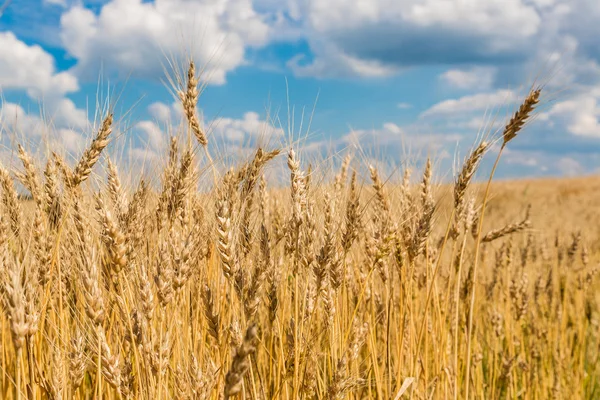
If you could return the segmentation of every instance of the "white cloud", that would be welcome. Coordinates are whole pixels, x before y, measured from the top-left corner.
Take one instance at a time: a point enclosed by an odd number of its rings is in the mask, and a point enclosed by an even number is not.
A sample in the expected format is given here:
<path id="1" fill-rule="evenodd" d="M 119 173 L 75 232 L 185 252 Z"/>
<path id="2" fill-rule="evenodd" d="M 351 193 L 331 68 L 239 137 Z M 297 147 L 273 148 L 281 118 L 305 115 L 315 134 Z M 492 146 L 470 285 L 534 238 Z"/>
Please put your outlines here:
<path id="1" fill-rule="evenodd" d="M 261 118 L 258 113 L 250 111 L 245 113 L 241 119 L 233 118 L 219 118 L 201 122 L 208 134 L 209 146 L 219 146 L 223 145 L 232 146 L 239 150 L 254 146 L 263 141 L 268 143 L 273 140 L 283 140 L 284 131 L 273 126 L 271 122 Z M 154 117 L 156 121 L 145 120 L 137 123 L 134 128 L 143 134 L 152 151 L 161 151 L 167 142 L 166 126 L 177 126 L 181 123 L 184 123 L 179 106 L 175 103 L 170 106 L 164 103 L 156 102 L 148 107 L 150 115 Z"/>
<path id="2" fill-rule="evenodd" d="M 170 123 L 174 122 L 179 118 L 174 118 L 175 111 L 176 105 L 174 104 L 170 106 L 164 103 L 160 102 L 156 102 L 151 104 L 148 108 L 149 114 L 159 122 L 164 123 Z M 176 103 L 177 105 L 180 103 Z"/>
<path id="3" fill-rule="evenodd" d="M 48 101 L 45 105 L 47 116 L 54 126 L 82 129 L 85 129 L 89 127 L 89 120 L 86 111 L 77 107 L 72 100 L 64 98 L 52 101 Z"/>
<path id="4" fill-rule="evenodd" d="M 408 8 L 403 14 L 412 22 L 421 26 L 441 25 L 452 28 L 487 35 L 492 33 L 500 39 L 496 46 L 502 47 L 510 44 L 504 43 L 502 39 L 527 37 L 536 33 L 542 21 L 535 8 L 520 0 L 490 0 L 483 2 L 476 0 L 459 1 L 445 0 L 425 0 Z"/>
<path id="5" fill-rule="evenodd" d="M 311 49 L 304 54 L 295 54 L 287 64 L 297 75 L 321 77 L 357 76 L 380 77 L 399 73 L 407 68 L 426 65 L 448 65 L 452 70 L 443 77 L 447 82 L 461 88 L 479 90 L 502 84 L 519 85 L 526 79 L 553 77 L 549 83 L 568 84 L 587 79 L 600 80 L 600 52 L 595 39 L 600 33 L 597 22 L 600 15 L 600 8 L 595 0 L 572 0 L 568 1 L 548 0 L 361 0 L 289 0 L 285 1 L 257 0 L 266 9 L 272 10 L 278 17 L 273 24 L 273 41 L 297 38 L 305 39 Z M 288 32 L 295 32 L 295 37 Z"/>
<path id="6" fill-rule="evenodd" d="M 162 67 L 166 62 L 165 55 L 170 56 L 180 54 L 186 50 L 190 50 L 199 67 L 207 65 L 204 77 L 214 83 L 224 83 L 226 73 L 245 63 L 245 51 L 247 47 L 265 45 L 269 35 L 269 28 L 263 17 L 254 11 L 251 0 L 156 0 L 150 3 L 139 0 L 113 0 L 103 5 L 98 15 L 80 6 L 74 6 L 61 17 L 61 36 L 65 49 L 78 60 L 74 70 L 79 75 L 95 76 L 101 64 L 106 72 L 118 72 L 124 77 L 133 72 L 136 76 L 159 76 L 164 72 Z"/>
<path id="7" fill-rule="evenodd" d="M 581 164 L 581 163 L 574 159 L 570 157 L 563 157 L 558 160 L 557 165 L 558 169 L 562 172 L 563 175 L 569 176 L 573 176 L 580 175 L 585 173 L 585 168 Z"/>
<path id="8" fill-rule="evenodd" d="M 28 114 L 19 104 L 5 102 L 5 103 L 0 104 L 0 128 L 13 132 L 17 132 L 19 134 L 23 134 L 39 136 L 41 135 L 44 125 L 42 120 L 39 116 Z"/>
<path id="9" fill-rule="evenodd" d="M 388 123 L 384 123 L 383 126 L 384 130 L 394 135 L 399 135 L 403 133 L 402 129 L 396 124 L 389 122 Z"/>
<path id="10" fill-rule="evenodd" d="M 11 31 L 6 32 L 0 32 L 0 78 L 0 89 L 22 89 L 27 90 L 29 96 L 36 98 L 61 96 L 68 93 L 79 90 L 77 78 L 68 72 L 60 72 L 56 71 L 54 58 L 38 45 L 28 45 L 18 39 Z"/>
<path id="11" fill-rule="evenodd" d="M 63 8 L 67 7 L 67 0 L 43 0 L 44 5 L 45 4 L 63 7 Z"/>
<path id="12" fill-rule="evenodd" d="M 600 138 L 600 86 L 579 94 L 570 99 L 555 103 L 549 111 L 541 115 L 541 119 L 546 121 L 551 125 L 560 127 L 564 126 L 569 133 L 580 136 Z"/>
<path id="13" fill-rule="evenodd" d="M 87 125 L 87 119 L 81 120 L 78 112 L 74 112 L 70 105 L 60 105 L 56 106 L 58 117 L 52 118 L 41 113 L 27 112 L 24 108 L 17 104 L 5 102 L 0 105 L 0 131 L 15 136 L 17 140 L 33 147 L 46 144 L 52 149 L 63 149 L 72 154 L 79 154 L 86 145 L 86 140 L 81 132 Z M 71 129 L 70 126 L 77 126 L 78 129 Z M 63 99 L 62 103 L 71 101 Z"/>
<path id="14" fill-rule="evenodd" d="M 292 59 L 291 65 L 294 71 L 302 75 L 329 76 L 341 73 L 359 76 L 385 76 L 398 72 L 403 68 L 421 64 L 437 64 L 494 63 L 506 59 L 526 59 L 534 47 L 535 37 L 542 31 L 542 12 L 525 0 L 490 0 L 486 1 L 468 0 L 409 0 L 405 1 L 383 0 L 333 0 L 326 2 L 319 0 L 298 0 L 294 2 L 283 2 L 280 11 L 293 14 L 289 26 L 295 26 L 300 19 L 314 58 L 300 68 L 298 56 Z"/>
<path id="15" fill-rule="evenodd" d="M 151 149 L 143 148 L 133 148 L 128 152 L 129 156 L 129 161 L 135 164 L 141 164 L 157 162 L 160 158 L 156 152 Z"/>
<path id="16" fill-rule="evenodd" d="M 317 51 L 318 57 L 311 62 L 304 63 L 306 56 L 302 54 L 298 54 L 288 61 L 287 65 L 296 75 L 301 77 L 312 76 L 323 78 L 358 76 L 371 77 L 384 77 L 393 75 L 398 69 L 390 66 L 386 66 L 382 63 L 376 60 L 364 60 L 341 52 L 333 46 L 324 43 L 322 47 L 329 47 L 329 50 Z M 316 51 L 315 46 L 312 51 Z"/>
<path id="17" fill-rule="evenodd" d="M 68 153 L 77 155 L 81 153 L 86 145 L 87 144 L 85 138 L 78 132 L 74 130 L 70 129 L 63 128 L 56 131 L 56 137 L 53 141 L 55 146 L 62 150 L 66 150 Z"/>
<path id="18" fill-rule="evenodd" d="M 440 149 L 447 145 L 455 143 L 463 138 L 461 135 L 446 133 L 433 133 L 421 131 L 417 126 L 409 126 L 403 127 L 391 122 L 385 122 L 380 129 L 363 129 L 353 130 L 340 138 L 337 143 L 338 146 L 347 146 L 349 145 L 364 149 L 381 147 L 387 153 L 392 154 L 396 153 L 393 157 L 398 158 L 399 152 L 405 145 L 417 150 L 422 149 Z"/>
<path id="19" fill-rule="evenodd" d="M 492 85 L 495 77 L 496 69 L 492 67 L 474 67 L 466 70 L 454 69 L 445 72 L 439 77 L 446 83 L 460 89 L 476 89 L 480 90 L 485 89 L 489 89 Z"/>
<path id="20" fill-rule="evenodd" d="M 543 155 L 539 152 L 525 152 L 517 150 L 508 147 L 504 149 L 502 161 L 503 163 L 508 164 L 512 166 L 517 166 L 529 168 L 535 168 L 539 167 L 541 162 L 540 160 Z"/>
<path id="21" fill-rule="evenodd" d="M 445 100 L 434 105 L 428 109 L 421 113 L 420 117 L 437 117 L 442 116 L 446 117 L 453 114 L 468 113 L 476 111 L 488 110 L 492 111 L 496 108 L 506 106 L 512 104 L 517 100 L 517 96 L 515 92 L 510 90 L 499 90 L 494 92 L 473 94 L 456 99 Z"/>
<path id="22" fill-rule="evenodd" d="M 165 143 L 165 134 L 157 124 L 151 121 L 141 121 L 135 125 L 135 127 L 145 133 L 146 137 L 152 148 L 157 150 L 162 148 Z"/>
<path id="23" fill-rule="evenodd" d="M 597 171 L 597 168 L 599 159 L 598 154 L 577 154 L 573 153 L 559 154 L 548 152 L 543 149 L 525 150 L 514 150 L 507 147 L 499 166 L 499 170 L 502 175 L 515 176 L 538 176 L 542 175 L 553 176 L 576 176 Z"/>
<path id="24" fill-rule="evenodd" d="M 78 79 L 69 72 L 60 72 L 56 70 L 54 58 L 41 47 L 37 45 L 28 45 L 17 38 L 11 31 L 0 33 L 0 89 L 25 90 L 29 96 L 39 104 L 40 111 L 34 111 L 26 110 L 20 105 L 8 102 L 0 103 L 0 120 L 2 128 L 23 137 L 24 140 L 39 140 L 43 135 L 47 136 L 50 132 L 56 137 L 48 137 L 51 143 L 59 143 L 65 146 L 68 151 L 80 149 L 81 137 L 71 129 L 84 130 L 90 126 L 86 110 L 78 109 L 73 101 L 65 97 L 69 93 L 79 91 Z"/>
<path id="25" fill-rule="evenodd" d="M 268 122 L 260 119 L 259 113 L 254 112 L 246 112 L 242 119 L 220 118 L 213 121 L 208 124 L 211 128 L 213 137 L 222 138 L 230 142 L 243 143 L 250 140 L 265 139 L 269 139 L 275 137 L 282 137 L 284 133 L 282 129 L 276 128 Z"/>
<path id="26" fill-rule="evenodd" d="M 40 136 L 43 130 L 49 127 L 60 129 L 64 128 L 69 129 L 77 129 L 82 130 L 89 127 L 89 122 L 87 116 L 84 111 L 77 109 L 73 102 L 68 99 L 57 99 L 56 101 L 48 103 L 43 113 L 41 112 L 26 111 L 23 107 L 17 104 L 7 102 L 0 104 L 0 118 L 5 128 L 20 132 L 26 135 Z"/>
<path id="27" fill-rule="evenodd" d="M 400 109 L 408 109 L 412 108 L 412 104 L 411 104 L 407 102 L 401 102 L 397 104 L 397 107 Z"/>
<path id="28" fill-rule="evenodd" d="M 579 174 L 595 170 L 600 163 L 600 154 L 597 150 L 600 144 L 600 85 L 584 87 L 579 86 L 570 94 L 563 93 L 562 100 L 551 103 L 547 97 L 543 97 L 533 116 L 519 137 L 510 143 L 503 158 L 499 172 L 503 176 L 562 175 Z M 505 124 L 517 108 L 524 95 L 523 91 L 497 90 L 499 91 L 479 93 L 439 102 L 423 112 L 415 125 L 427 127 L 441 135 L 456 133 L 465 137 L 475 138 L 478 132 L 494 132 Z"/>

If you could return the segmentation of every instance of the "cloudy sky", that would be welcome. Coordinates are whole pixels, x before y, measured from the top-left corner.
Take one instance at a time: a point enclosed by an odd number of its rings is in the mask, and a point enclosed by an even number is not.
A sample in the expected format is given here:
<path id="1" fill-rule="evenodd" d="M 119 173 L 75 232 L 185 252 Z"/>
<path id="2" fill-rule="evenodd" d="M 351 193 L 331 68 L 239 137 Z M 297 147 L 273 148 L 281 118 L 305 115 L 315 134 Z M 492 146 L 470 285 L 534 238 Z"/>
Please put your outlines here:
<path id="1" fill-rule="evenodd" d="M 557 176 L 595 173 L 600 167 L 600 2 L 594 0 L 156 0 L 13 0 L 0 16 L 0 117 L 4 131 L 13 131 L 32 144 L 43 136 L 75 153 L 90 136 L 98 103 L 110 102 L 123 126 L 119 140 L 126 142 L 131 156 L 160 152 L 165 147 L 166 126 L 180 115 L 167 82 L 170 60 L 181 60 L 190 54 L 204 70 L 203 77 L 207 85 L 200 101 L 204 123 L 210 127 L 212 139 L 224 148 L 268 139 L 288 144 L 291 139 L 289 109 L 294 109 L 293 137 L 304 136 L 306 149 L 341 153 L 360 142 L 364 153 L 393 160 L 432 154 L 441 165 L 450 165 L 456 156 L 462 157 L 481 131 L 503 121 L 534 82 L 545 84 L 545 95 L 538 116 L 511 145 L 499 173 L 503 176 Z M 42 128 L 42 119 L 51 125 L 51 134 Z M 315 109 L 309 130 L 307 122 Z M 304 109 L 304 125 L 299 123 Z"/>

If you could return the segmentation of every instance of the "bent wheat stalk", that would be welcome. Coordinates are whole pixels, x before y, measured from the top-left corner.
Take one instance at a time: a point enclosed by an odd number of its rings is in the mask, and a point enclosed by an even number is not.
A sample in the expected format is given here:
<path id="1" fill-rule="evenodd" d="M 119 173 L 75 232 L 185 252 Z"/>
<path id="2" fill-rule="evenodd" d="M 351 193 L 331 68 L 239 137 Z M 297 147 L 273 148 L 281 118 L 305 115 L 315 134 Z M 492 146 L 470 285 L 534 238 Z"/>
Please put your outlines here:
<path id="1" fill-rule="evenodd" d="M 487 183 L 483 199 L 475 246 L 473 273 L 473 288 L 470 301 L 468 318 L 466 371 L 465 378 L 466 382 L 465 387 L 465 398 L 469 399 L 470 378 L 471 356 L 473 332 L 473 313 L 475 304 L 476 294 L 475 281 L 476 283 L 479 260 L 479 255 L 482 239 L 483 222 L 491 184 L 501 156 L 504 149 L 509 142 L 516 137 L 518 133 L 530 117 L 535 107 L 538 103 L 541 92 L 541 88 L 532 89 L 524 101 L 506 126 L 503 132 L 503 141 L 495 161 Z"/>

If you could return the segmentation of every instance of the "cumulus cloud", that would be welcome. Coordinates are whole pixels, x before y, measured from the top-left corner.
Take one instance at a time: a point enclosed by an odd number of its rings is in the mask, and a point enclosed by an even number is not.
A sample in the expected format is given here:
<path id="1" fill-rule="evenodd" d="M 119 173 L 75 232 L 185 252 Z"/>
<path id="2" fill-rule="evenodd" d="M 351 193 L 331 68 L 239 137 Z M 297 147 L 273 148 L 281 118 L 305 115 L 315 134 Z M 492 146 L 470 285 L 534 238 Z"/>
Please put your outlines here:
<path id="1" fill-rule="evenodd" d="M 440 77 L 445 83 L 460 89 L 475 89 L 479 90 L 484 89 L 489 89 L 493 83 L 496 71 L 495 67 L 485 67 L 482 66 L 478 67 L 473 67 L 469 69 L 452 69 L 445 72 Z"/>
<path id="2" fill-rule="evenodd" d="M 526 150 L 507 148 L 498 168 L 499 176 L 511 177 L 526 176 L 573 176 L 598 172 L 600 163 L 600 155 L 596 153 L 588 153 L 566 152 L 559 154 L 544 151 L 543 149 L 536 149 Z"/>
<path id="3" fill-rule="evenodd" d="M 480 112 L 486 110 L 493 110 L 496 108 L 505 106 L 514 103 L 517 99 L 517 94 L 511 90 L 500 90 L 493 92 L 479 93 L 471 95 L 467 95 L 456 99 L 450 99 L 439 102 L 421 113 L 419 117 L 431 117 L 448 116 L 453 114 L 457 116 L 462 115 L 465 113 Z"/>
<path id="4" fill-rule="evenodd" d="M 382 0 L 359 2 L 348 0 L 336 0 L 325 2 L 318 0 L 298 0 L 299 8 L 296 18 L 303 22 L 306 37 L 314 54 L 314 60 L 301 68 L 296 68 L 297 72 L 315 74 L 346 72 L 361 76 L 388 75 L 410 66 L 426 64 L 437 64 L 494 63 L 527 59 L 541 31 L 543 15 L 541 11 L 528 2 L 520 0 L 461 1 L 453 0 L 398 1 Z"/>
<path id="5" fill-rule="evenodd" d="M 161 149 L 165 143 L 165 134 L 157 124 L 151 121 L 141 121 L 134 126 L 146 135 L 147 140 L 153 149 Z"/>
<path id="6" fill-rule="evenodd" d="M 67 7 L 67 0 L 43 0 L 43 3 L 46 4 L 50 5 L 64 7 L 62 8 Z"/>
<path id="7" fill-rule="evenodd" d="M 600 8 L 595 0 L 556 1 L 552 0 L 491 0 L 487 1 L 437 0 L 409 0 L 405 1 L 373 0 L 369 1 L 335 0 L 325 2 L 318 0 L 291 0 L 278 2 L 259 0 L 273 8 L 288 21 L 287 30 L 296 30 L 301 25 L 300 37 L 307 42 L 310 50 L 292 57 L 288 65 L 297 75 L 323 77 L 384 77 L 399 73 L 408 68 L 426 65 L 448 67 L 448 72 L 441 77 L 446 83 L 461 89 L 484 89 L 523 84 L 524 79 L 540 76 L 562 84 L 597 80 L 600 75 L 600 47 L 595 39 L 600 33 Z M 285 27 L 278 26 L 277 32 L 286 31 Z"/>
<path id="8" fill-rule="evenodd" d="M 0 32 L 0 74 L 0 89 L 25 89 L 30 97 L 38 98 L 45 96 L 59 96 L 79 90 L 77 78 L 68 72 L 60 72 L 56 70 L 54 58 L 38 45 L 28 45 L 20 40 L 11 31 Z"/>
<path id="9" fill-rule="evenodd" d="M 129 158 L 127 161 L 135 165 L 151 163 L 157 162 L 160 160 L 160 156 L 154 150 L 146 148 L 133 148 L 128 151 Z"/>
<path id="10" fill-rule="evenodd" d="M 5 103 L 0 104 L 0 126 L 3 130 L 7 130 L 13 132 L 32 134 L 37 136 L 41 135 L 44 125 L 42 119 L 38 116 L 27 113 L 23 107 L 17 104 L 5 102 Z"/>
<path id="11" fill-rule="evenodd" d="M 570 157 L 562 157 L 558 160 L 557 165 L 563 175 L 572 176 L 580 175 L 584 173 L 585 169 L 580 162 Z"/>
<path id="12" fill-rule="evenodd" d="M 57 145 L 59 149 L 64 150 L 70 154 L 80 154 L 83 150 L 86 144 L 86 140 L 83 135 L 79 132 L 75 130 L 66 128 L 57 129 L 55 137 L 53 138 L 52 142 Z"/>
<path id="13" fill-rule="evenodd" d="M 54 117 L 25 110 L 21 105 L 7 102 L 0 103 L 0 132 L 16 138 L 20 142 L 37 149 L 39 145 L 47 145 L 51 148 L 64 150 L 72 154 L 79 154 L 85 146 L 86 140 L 83 134 L 83 129 L 88 127 L 88 120 L 80 115 L 69 100 L 62 99 L 63 105 L 56 106 L 56 113 Z M 13 144 L 4 143 L 10 146 Z"/>
<path id="14" fill-rule="evenodd" d="M 258 144 L 264 145 L 276 141 L 283 140 L 284 132 L 281 128 L 277 128 L 269 121 L 263 118 L 256 112 L 248 111 L 240 118 L 217 118 L 202 122 L 207 132 L 210 146 L 233 145 L 237 149 L 250 148 Z M 170 105 L 156 101 L 148 107 L 149 114 L 156 120 L 144 120 L 137 123 L 134 127 L 142 136 L 145 142 L 149 144 L 152 151 L 159 151 L 165 148 L 168 136 L 167 128 L 178 125 L 185 122 L 179 107 L 176 103 Z"/>
<path id="15" fill-rule="evenodd" d="M 154 77 L 162 75 L 166 56 L 176 55 L 190 48 L 193 57 L 201 67 L 206 65 L 205 78 L 213 83 L 224 83 L 226 73 L 245 63 L 245 52 L 248 47 L 265 45 L 269 36 L 269 28 L 263 16 L 254 11 L 251 0 L 157 0 L 150 2 L 139 0 L 112 0 L 102 5 L 98 14 L 77 4 L 63 14 L 61 20 L 61 35 L 64 47 L 78 61 L 73 71 L 80 76 L 95 77 L 101 65 L 104 72 L 115 72 L 125 77 L 131 73 L 135 76 Z"/>
<path id="16" fill-rule="evenodd" d="M 65 98 L 47 102 L 45 105 L 45 112 L 46 110 L 48 120 L 55 126 L 62 127 L 66 127 L 83 130 L 89 127 L 89 121 L 87 113 L 85 110 L 78 108 L 72 100 Z"/>
<path id="17" fill-rule="evenodd" d="M 267 121 L 261 119 L 258 113 L 250 111 L 245 113 L 242 119 L 222 118 L 217 119 L 209 123 L 211 127 L 212 135 L 219 139 L 221 138 L 227 141 L 243 144 L 248 141 L 265 140 L 269 140 L 273 138 L 281 138 L 284 133 L 282 129 L 274 127 Z"/>
<path id="18" fill-rule="evenodd" d="M 600 164 L 600 153 L 597 149 L 600 145 L 600 85 L 579 88 L 569 95 L 558 101 L 544 98 L 530 121 L 514 141 L 508 146 L 499 170 L 499 176 L 516 176 L 569 175 L 597 171 Z M 523 91 L 497 90 L 477 93 L 444 100 L 431 106 L 420 114 L 420 118 L 412 125 L 399 127 L 405 131 L 414 131 L 417 126 L 423 131 L 428 129 L 444 137 L 456 135 L 457 148 L 465 152 L 466 146 L 471 144 L 481 132 L 498 132 L 506 123 L 524 96 Z"/>
<path id="19" fill-rule="evenodd" d="M 159 122 L 164 123 L 168 123 L 173 122 L 181 118 L 181 115 L 179 103 L 173 103 L 172 105 L 168 105 L 162 102 L 155 102 L 148 107 L 148 111 L 151 116 Z"/>
<path id="20" fill-rule="evenodd" d="M 83 110 L 77 108 L 71 100 L 63 98 L 52 102 L 49 102 L 45 108 L 44 113 L 31 111 L 27 111 L 20 105 L 8 102 L 0 103 L 0 118 L 5 128 L 22 133 L 29 136 L 40 136 L 43 130 L 49 127 L 60 129 L 74 129 L 83 130 L 89 128 L 89 121 L 86 114 Z"/>
<path id="21" fill-rule="evenodd" d="M 248 48 L 259 48 L 271 43 L 307 40 L 311 52 L 290 57 L 286 65 L 299 76 L 362 76 L 379 77 L 392 75 L 405 68 L 417 65 L 457 65 L 448 78 L 463 86 L 468 76 L 458 74 L 464 64 L 483 65 L 520 63 L 548 56 L 548 48 L 556 47 L 557 39 L 565 37 L 564 28 L 573 22 L 576 7 L 548 1 L 509 0 L 468 1 L 450 0 L 410 0 L 406 1 L 374 0 L 369 1 L 335 0 L 324 2 L 317 0 L 196 0 L 109 0 L 95 12 L 80 5 L 71 6 L 61 17 L 61 36 L 64 47 L 78 61 L 74 71 L 80 76 L 97 77 L 99 67 L 126 76 L 132 73 L 147 77 L 161 74 L 166 55 L 178 54 L 189 47 L 200 65 L 208 64 L 207 76 L 214 83 L 223 83 L 227 73 L 246 62 L 245 55 Z M 591 32 L 574 29 L 576 44 Z M 484 77 L 487 82 L 495 77 L 488 71 Z M 594 0 L 573 0 L 577 3 L 586 3 Z M 65 0 L 45 0 L 60 3 Z"/>
<path id="22" fill-rule="evenodd" d="M 9 50 L 0 54 L 0 88 L 24 89 L 34 99 L 53 99 L 44 106 L 48 118 L 65 141 L 76 146 L 78 133 L 88 127 L 87 114 L 66 97 L 79 89 L 78 78 L 95 79 L 101 74 L 153 78 L 162 76 L 166 58 L 190 49 L 199 67 L 208 64 L 205 77 L 213 83 L 224 83 L 228 72 L 247 63 L 248 50 L 276 43 L 300 43 L 306 54 L 295 54 L 286 59 L 288 68 L 298 76 L 325 77 L 387 77 L 416 66 L 442 66 L 447 70 L 438 76 L 445 89 L 458 89 L 469 95 L 443 100 L 422 111 L 414 123 L 402 126 L 388 121 L 375 129 L 360 129 L 328 142 L 343 148 L 359 138 L 361 145 L 384 145 L 386 152 L 399 154 L 405 137 L 412 146 L 424 148 L 432 144 L 449 153 L 458 141 L 466 141 L 493 122 L 501 124 L 518 103 L 523 93 L 499 88 L 525 86 L 538 76 L 562 97 L 564 92 L 554 89 L 575 88 L 574 95 L 547 106 L 538 117 L 538 124 L 512 144 L 506 164 L 540 172 L 577 169 L 568 160 L 576 160 L 583 170 L 589 170 L 600 139 L 600 47 L 596 39 L 600 33 L 600 8 L 595 0 L 488 0 L 409 0 L 405 1 L 299 0 L 108 0 L 86 9 L 80 1 L 44 0 L 45 4 L 59 5 L 45 8 L 61 12 L 60 33 L 63 45 L 76 64 L 70 71 L 57 71 L 53 57 L 39 46 L 25 44 L 10 32 L 0 33 L 0 48 Z M 284 133 L 252 111 L 239 118 L 222 118 L 203 122 L 214 143 L 236 146 L 255 142 L 263 138 L 281 139 Z M 150 117 L 134 126 L 146 141 L 147 149 L 135 153 L 142 159 L 166 145 L 164 126 L 181 122 L 181 110 L 178 104 L 153 103 L 148 110 Z M 3 125 L 34 132 L 41 121 L 36 115 L 8 102 L 0 111 Z M 399 103 L 398 109 L 410 108 L 410 103 Z"/>
<path id="23" fill-rule="evenodd" d="M 427 157 L 432 157 L 435 161 L 438 174 L 442 180 L 451 180 L 457 161 L 466 156 L 477 139 L 477 129 L 472 129 L 462 126 L 449 127 L 446 119 L 437 125 L 431 126 L 420 121 L 402 126 L 391 122 L 384 123 L 380 128 L 368 129 L 355 129 L 332 141 L 317 141 L 309 143 L 305 151 L 323 156 L 334 154 L 343 154 L 349 151 L 357 152 L 365 160 L 379 160 L 394 166 L 407 162 L 409 165 L 422 164 Z M 596 138 L 568 136 L 555 129 L 549 130 L 542 121 L 535 121 L 523 130 L 519 136 L 506 148 L 495 176 L 504 178 L 530 176 L 564 176 L 579 175 L 600 170 L 600 153 L 596 152 L 600 141 Z M 491 169 L 495 154 L 489 154 L 484 160 L 478 174 L 484 177 Z M 507 122 L 501 118 L 500 124 Z"/>
<path id="24" fill-rule="evenodd" d="M 549 111 L 541 115 L 541 119 L 545 121 L 550 125 L 565 129 L 569 133 L 579 136 L 600 138 L 600 86 L 591 88 L 566 100 L 560 101 L 553 105 Z"/>
<path id="25" fill-rule="evenodd" d="M 297 76 L 305 77 L 310 76 L 322 78 L 359 76 L 372 77 L 385 77 L 393 75 L 397 70 L 394 66 L 387 66 L 382 62 L 378 60 L 367 60 L 351 55 L 340 52 L 336 47 L 329 43 L 313 44 L 313 49 L 318 55 L 316 59 L 307 61 L 307 57 L 303 54 L 299 54 L 295 56 L 287 62 L 287 67 L 291 69 Z M 323 48 L 328 50 L 317 50 Z"/>
<path id="26" fill-rule="evenodd" d="M 0 127 L 4 130 L 23 138 L 28 141 L 40 141 L 43 135 L 48 136 L 49 141 L 66 147 L 66 151 L 74 151 L 81 148 L 82 140 L 81 135 L 75 131 L 85 130 L 89 125 L 87 112 L 77 107 L 74 102 L 65 96 L 70 93 L 78 91 L 79 87 L 77 78 L 69 72 L 60 72 L 56 69 L 54 57 L 37 45 L 28 45 L 16 37 L 14 33 L 9 31 L 0 33 L 0 90 L 24 90 L 30 98 L 39 103 L 43 111 L 37 111 L 26 110 L 20 105 L 9 102 L 0 102 Z M 49 137 L 50 130 L 53 137 Z"/>
<path id="27" fill-rule="evenodd" d="M 430 155 L 437 160 L 449 160 L 457 142 L 465 139 L 462 135 L 445 132 L 434 132 L 426 129 L 422 126 L 412 124 L 401 126 L 393 122 L 385 122 L 379 128 L 367 129 L 353 129 L 336 139 L 309 142 L 304 150 L 314 154 L 325 156 L 332 153 L 340 154 L 350 151 L 358 152 L 365 157 L 388 161 L 392 164 L 396 164 L 407 161 L 406 156 L 414 162 L 420 162 L 419 156 Z"/>

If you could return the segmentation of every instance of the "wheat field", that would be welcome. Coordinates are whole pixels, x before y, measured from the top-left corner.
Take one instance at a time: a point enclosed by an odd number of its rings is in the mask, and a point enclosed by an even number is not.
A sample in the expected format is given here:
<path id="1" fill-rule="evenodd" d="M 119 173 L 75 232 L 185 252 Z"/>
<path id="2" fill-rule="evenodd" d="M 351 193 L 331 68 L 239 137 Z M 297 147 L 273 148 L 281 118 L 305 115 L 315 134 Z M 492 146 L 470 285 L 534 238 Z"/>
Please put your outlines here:
<path id="1" fill-rule="evenodd" d="M 532 89 L 501 131 L 473 144 L 450 184 L 434 184 L 436 172 L 430 159 L 419 169 L 405 167 L 395 173 L 396 179 L 348 153 L 335 166 L 312 169 L 299 148 L 256 148 L 250 157 L 224 167 L 212 158 L 207 146 L 210 140 L 198 117 L 199 79 L 192 63 L 178 90 L 187 123 L 175 128 L 157 183 L 122 178 L 136 175 L 110 159 L 106 150 L 112 142 L 113 115 L 108 111 L 86 150 L 72 163 L 56 149 L 41 160 L 18 144 L 15 150 L 22 164 L 0 168 L 1 200 L 0 225 L 1 323 L 0 396 L 4 399 L 489 399 L 600 399 L 598 284 L 595 274 L 600 258 L 599 197 L 600 180 L 596 179 L 494 182 L 493 174 L 473 180 L 484 156 L 502 163 L 502 151 L 522 134 L 539 101 L 540 89 Z M 272 164 L 280 162 L 288 169 L 286 183 L 274 186 L 266 178 Z"/>

